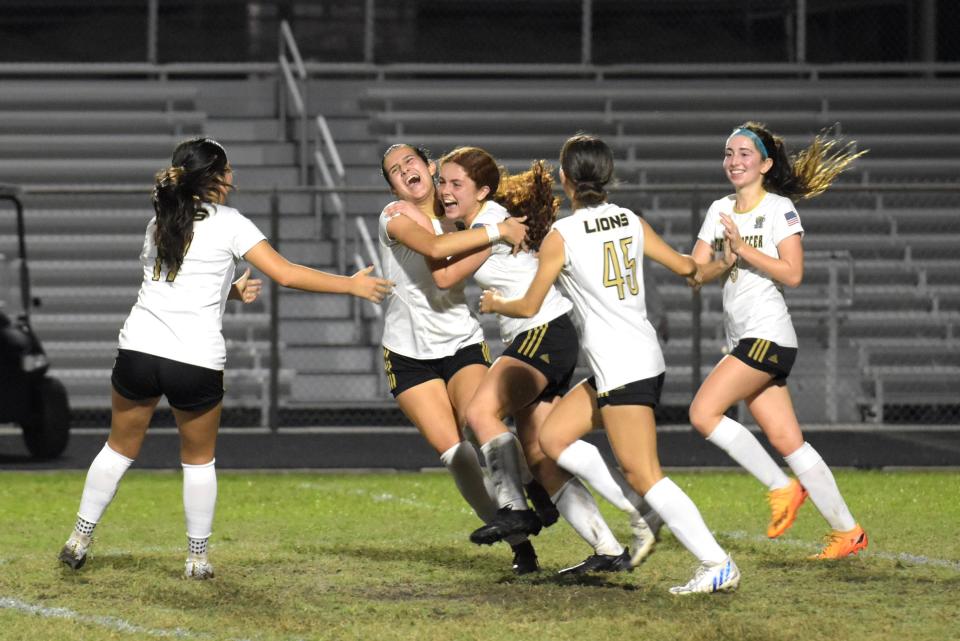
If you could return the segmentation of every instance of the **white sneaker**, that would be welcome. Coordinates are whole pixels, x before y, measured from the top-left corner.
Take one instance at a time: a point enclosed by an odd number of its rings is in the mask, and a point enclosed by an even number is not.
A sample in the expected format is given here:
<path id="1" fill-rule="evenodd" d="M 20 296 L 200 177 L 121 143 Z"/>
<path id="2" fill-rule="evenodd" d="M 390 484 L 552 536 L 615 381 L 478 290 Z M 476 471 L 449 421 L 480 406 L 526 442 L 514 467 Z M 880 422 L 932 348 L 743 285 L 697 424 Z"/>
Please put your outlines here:
<path id="1" fill-rule="evenodd" d="M 677 595 L 700 593 L 726 592 L 736 590 L 740 581 L 740 571 L 729 555 L 724 561 L 717 563 L 704 562 L 697 569 L 694 576 L 686 585 L 671 587 L 670 592 Z"/>
<path id="2" fill-rule="evenodd" d="M 633 542 L 630 547 L 632 551 L 630 562 L 632 567 L 637 567 L 650 555 L 656 542 L 656 535 L 643 517 L 638 514 L 630 518 L 630 525 L 633 535 Z"/>
<path id="3" fill-rule="evenodd" d="M 214 569 L 211 563 L 207 559 L 206 555 L 191 555 L 188 556 L 185 566 L 184 578 L 198 580 L 204 580 L 214 578 Z"/>
<path id="4" fill-rule="evenodd" d="M 92 542 L 92 536 L 81 534 L 74 530 L 62 549 L 57 559 L 75 570 L 79 569 L 85 564 L 88 549 Z"/>

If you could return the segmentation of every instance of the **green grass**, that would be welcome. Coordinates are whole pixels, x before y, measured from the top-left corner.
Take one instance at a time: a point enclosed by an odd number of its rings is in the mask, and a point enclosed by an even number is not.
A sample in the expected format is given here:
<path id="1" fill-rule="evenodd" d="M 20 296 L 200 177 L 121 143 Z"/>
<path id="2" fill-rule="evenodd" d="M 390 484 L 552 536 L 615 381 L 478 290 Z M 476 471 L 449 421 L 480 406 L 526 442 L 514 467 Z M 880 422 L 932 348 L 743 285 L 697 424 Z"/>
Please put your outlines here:
<path id="1" fill-rule="evenodd" d="M 671 476 L 693 497 L 721 544 L 733 554 L 744 576 L 738 593 L 677 598 L 666 589 L 690 578 L 696 561 L 667 533 L 648 562 L 632 573 L 591 577 L 582 581 L 558 580 L 554 572 L 592 552 L 561 522 L 534 539 L 545 571 L 534 577 L 512 577 L 509 550 L 505 545 L 478 548 L 466 539 L 477 524 L 445 474 L 220 474 L 220 493 L 211 554 L 218 577 L 206 583 L 181 580 L 184 535 L 179 474 L 130 471 L 101 525 L 87 565 L 76 574 L 59 566 L 54 559 L 72 526 L 83 481 L 83 473 L 0 473 L 0 639 L 48 640 L 172 638 L 277 640 L 316 639 L 516 640 L 591 639 L 802 641 L 849 639 L 859 641 L 957 638 L 960 615 L 960 501 L 960 475 L 949 472 L 839 472 L 837 478 L 854 513 L 871 535 L 870 549 L 859 558 L 827 563 L 807 560 L 828 527 L 808 501 L 793 529 L 777 542 L 764 540 L 767 511 L 761 486 L 740 473 L 676 473 Z M 610 525 L 627 541 L 625 517 L 604 505 Z"/>

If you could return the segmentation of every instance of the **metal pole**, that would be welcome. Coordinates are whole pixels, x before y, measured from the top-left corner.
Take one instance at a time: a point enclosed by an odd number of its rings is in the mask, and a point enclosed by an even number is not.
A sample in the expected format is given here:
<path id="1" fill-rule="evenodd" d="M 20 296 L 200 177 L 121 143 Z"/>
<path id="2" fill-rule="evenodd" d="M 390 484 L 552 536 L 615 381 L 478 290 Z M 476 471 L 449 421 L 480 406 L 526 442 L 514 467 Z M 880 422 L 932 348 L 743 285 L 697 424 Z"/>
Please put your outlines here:
<path id="1" fill-rule="evenodd" d="M 695 395 L 701 383 L 700 375 L 702 358 L 701 349 L 701 322 L 702 302 L 699 289 L 692 289 L 692 303 L 691 348 L 691 394 Z M 700 215 L 699 192 L 694 191 L 691 195 L 691 234 L 692 242 L 691 247 L 696 244 L 700 223 Z"/>
<path id="2" fill-rule="evenodd" d="M 365 6 L 364 23 L 364 62 L 373 64 L 374 60 L 375 34 L 375 0 L 366 0 Z"/>
<path id="3" fill-rule="evenodd" d="M 828 312 L 828 329 L 825 380 L 825 405 L 827 420 L 832 423 L 836 423 L 838 418 L 837 398 L 838 336 L 838 263 L 835 258 L 829 258 Z"/>
<path id="4" fill-rule="evenodd" d="M 271 279 L 269 308 L 270 318 L 269 341 L 269 421 L 271 431 L 276 432 L 279 426 L 278 399 L 279 395 L 279 369 L 280 365 L 279 350 L 279 292 L 280 286 Z M 270 197 L 270 241 L 274 248 L 279 250 L 280 242 L 279 207 L 279 191 L 275 188 Z"/>
<path id="5" fill-rule="evenodd" d="M 147 15 L 147 62 L 151 64 L 157 64 L 158 60 L 157 52 L 158 32 L 158 8 L 159 0 L 148 0 Z"/>
<path id="6" fill-rule="evenodd" d="M 300 184 L 304 186 L 308 184 L 308 153 L 309 149 L 308 138 L 308 79 L 305 78 L 300 81 L 302 87 L 303 97 L 303 111 L 301 114 L 300 146 Z"/>
<path id="7" fill-rule="evenodd" d="M 936 62 L 937 54 L 937 21 L 936 0 L 924 0 L 921 7 L 921 32 L 922 61 L 929 63 Z"/>
<path id="8" fill-rule="evenodd" d="M 588 66 L 592 61 L 592 0 L 582 0 L 581 33 L 581 42 L 582 46 L 581 55 L 581 63 Z"/>
<path id="9" fill-rule="evenodd" d="M 807 4 L 806 0 L 797 0 L 796 11 L 796 63 L 801 64 L 806 63 L 806 35 L 807 27 L 806 23 L 807 9 Z"/>

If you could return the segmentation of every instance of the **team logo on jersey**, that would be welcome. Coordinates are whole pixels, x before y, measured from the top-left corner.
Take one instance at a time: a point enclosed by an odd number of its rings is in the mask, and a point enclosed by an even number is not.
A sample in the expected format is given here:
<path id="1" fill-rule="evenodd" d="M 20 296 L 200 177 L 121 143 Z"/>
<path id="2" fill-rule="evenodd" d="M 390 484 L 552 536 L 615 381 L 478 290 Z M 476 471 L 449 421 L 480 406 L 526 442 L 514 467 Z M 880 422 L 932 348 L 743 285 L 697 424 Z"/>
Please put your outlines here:
<path id="1" fill-rule="evenodd" d="M 765 216 L 761 215 L 756 217 L 754 227 L 756 229 L 761 229 L 765 221 Z"/>

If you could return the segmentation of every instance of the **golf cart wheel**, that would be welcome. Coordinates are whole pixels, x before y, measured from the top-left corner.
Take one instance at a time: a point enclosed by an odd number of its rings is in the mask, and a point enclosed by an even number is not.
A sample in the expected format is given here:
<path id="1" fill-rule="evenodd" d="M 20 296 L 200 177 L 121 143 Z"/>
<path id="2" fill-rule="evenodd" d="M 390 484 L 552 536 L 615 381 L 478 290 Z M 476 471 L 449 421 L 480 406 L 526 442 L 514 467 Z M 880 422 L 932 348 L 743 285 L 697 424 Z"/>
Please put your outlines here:
<path id="1" fill-rule="evenodd" d="M 70 413 L 67 392 L 63 384 L 57 379 L 45 377 L 40 382 L 33 394 L 33 404 L 30 420 L 22 422 L 23 434 L 26 446 L 33 457 L 40 459 L 49 459 L 59 457 L 68 445 L 70 424 Z"/>

